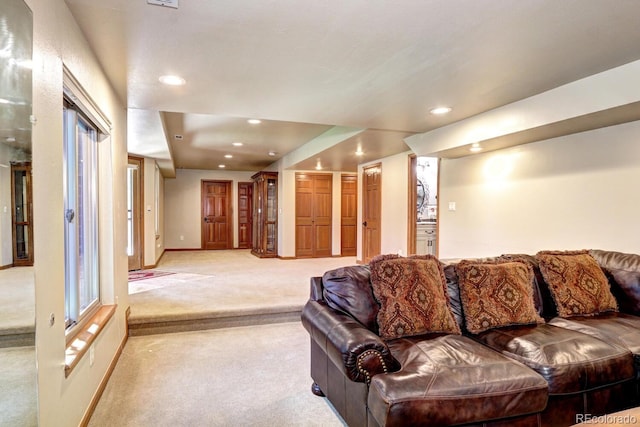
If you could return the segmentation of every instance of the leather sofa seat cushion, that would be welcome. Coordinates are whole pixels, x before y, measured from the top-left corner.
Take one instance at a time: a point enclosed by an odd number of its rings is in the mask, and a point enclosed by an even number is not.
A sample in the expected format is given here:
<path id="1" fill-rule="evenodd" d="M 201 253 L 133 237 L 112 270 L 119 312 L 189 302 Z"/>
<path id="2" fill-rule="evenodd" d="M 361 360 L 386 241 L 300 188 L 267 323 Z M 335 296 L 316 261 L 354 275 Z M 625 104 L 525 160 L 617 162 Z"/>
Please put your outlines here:
<path id="1" fill-rule="evenodd" d="M 501 353 L 523 363 L 542 375 L 549 384 L 549 394 L 576 393 L 628 380 L 634 377 L 633 356 L 627 349 L 614 343 L 609 343 L 579 332 L 546 324 L 541 325 L 510 327 L 487 331 L 476 336 L 479 341 Z"/>
<path id="2" fill-rule="evenodd" d="M 551 320 L 549 323 L 556 326 L 580 332 L 597 338 L 606 342 L 615 344 L 628 349 L 633 354 L 636 365 L 640 370 L 640 317 L 621 313 L 605 313 L 595 317 L 587 316 L 572 317 L 567 319 L 558 317 Z"/>
<path id="3" fill-rule="evenodd" d="M 640 255 L 609 251 L 595 250 L 591 250 L 590 253 L 604 270 L 612 286 L 612 291 L 617 298 L 621 311 L 638 315 L 640 315 Z"/>
<path id="4" fill-rule="evenodd" d="M 375 375 L 372 379 L 367 403 L 371 413 L 379 425 L 396 426 L 424 425 L 427 419 L 429 425 L 455 425 L 533 413 L 543 410 L 547 403 L 547 384 L 543 378 L 525 366 L 499 354 L 464 336 L 446 335 L 434 337 L 414 337 L 397 339 L 388 342 L 391 353 L 400 363 L 402 367 L 398 372 Z"/>
<path id="5" fill-rule="evenodd" d="M 354 265 L 340 268 L 328 271 L 322 276 L 323 290 L 323 296 L 329 307 L 350 315 L 370 330 L 377 333 L 378 329 L 376 319 L 380 307 L 374 297 L 370 281 L 370 270 L 368 265 Z"/>

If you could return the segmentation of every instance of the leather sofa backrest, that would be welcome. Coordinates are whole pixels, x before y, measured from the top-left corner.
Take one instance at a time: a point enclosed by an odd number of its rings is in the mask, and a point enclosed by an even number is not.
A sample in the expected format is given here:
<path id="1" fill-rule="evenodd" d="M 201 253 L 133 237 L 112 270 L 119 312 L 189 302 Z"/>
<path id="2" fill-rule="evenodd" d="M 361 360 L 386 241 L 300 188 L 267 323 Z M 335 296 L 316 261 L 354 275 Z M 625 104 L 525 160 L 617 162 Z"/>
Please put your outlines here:
<path id="1" fill-rule="evenodd" d="M 618 302 L 620 311 L 631 314 L 640 315 L 640 255 L 610 251 L 596 250 L 591 250 L 590 254 L 594 257 L 605 273 L 611 286 L 611 290 Z"/>
<path id="2" fill-rule="evenodd" d="M 317 300 L 324 299 L 328 306 L 351 316 L 374 333 L 378 334 L 377 315 L 380 307 L 373 294 L 370 279 L 369 265 L 352 265 L 325 272 L 322 278 L 312 278 L 312 299 Z M 598 250 L 590 250 L 591 254 L 603 269 L 611 284 L 612 292 L 618 301 L 622 312 L 640 315 L 640 255 Z M 506 254 L 493 258 L 483 258 L 484 261 L 499 260 L 505 261 L 516 260 L 523 260 L 532 265 L 536 277 L 532 283 L 535 307 L 539 314 L 547 320 L 557 316 L 557 309 L 542 275 L 536 257 L 528 254 Z M 444 266 L 448 294 L 453 315 L 462 330 L 466 330 L 459 291 L 458 278 L 455 269 L 456 261 Z"/>
<path id="3" fill-rule="evenodd" d="M 377 316 L 379 310 L 379 306 L 374 296 L 370 280 L 370 270 L 368 265 L 355 265 L 336 269 L 325 272 L 322 278 L 323 292 L 324 299 L 329 307 L 340 311 L 350 315 L 359 322 L 373 332 L 378 333 Z"/>

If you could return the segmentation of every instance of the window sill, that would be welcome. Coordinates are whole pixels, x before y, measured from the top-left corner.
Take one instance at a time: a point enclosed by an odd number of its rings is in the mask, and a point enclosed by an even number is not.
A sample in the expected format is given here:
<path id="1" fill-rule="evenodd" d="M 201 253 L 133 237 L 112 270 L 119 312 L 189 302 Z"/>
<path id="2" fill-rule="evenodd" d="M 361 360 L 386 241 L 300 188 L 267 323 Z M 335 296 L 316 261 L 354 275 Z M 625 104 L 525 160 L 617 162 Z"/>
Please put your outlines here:
<path id="1" fill-rule="evenodd" d="M 115 313 L 117 305 L 102 305 L 83 327 L 80 328 L 74 336 L 70 339 L 65 352 L 65 377 L 68 377 L 89 349 L 95 340 Z"/>

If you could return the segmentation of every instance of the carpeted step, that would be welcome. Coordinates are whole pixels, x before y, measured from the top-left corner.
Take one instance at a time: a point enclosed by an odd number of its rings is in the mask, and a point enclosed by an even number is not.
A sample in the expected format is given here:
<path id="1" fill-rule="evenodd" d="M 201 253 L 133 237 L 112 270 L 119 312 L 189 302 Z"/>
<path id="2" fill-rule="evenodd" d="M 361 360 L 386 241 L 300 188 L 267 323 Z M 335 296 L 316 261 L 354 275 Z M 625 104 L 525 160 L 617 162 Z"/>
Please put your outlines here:
<path id="1" fill-rule="evenodd" d="M 299 322 L 302 309 L 302 306 L 285 306 L 283 307 L 266 307 L 250 309 L 227 310 L 206 312 L 192 312 L 180 314 L 149 316 L 135 316 L 133 312 L 128 320 L 129 336 L 138 336 L 169 333 L 246 326 L 291 322 Z"/>
<path id="2" fill-rule="evenodd" d="M 0 348 L 35 346 L 35 326 L 30 326 L 26 327 L 18 327 L 12 328 L 12 327 L 0 329 Z"/>

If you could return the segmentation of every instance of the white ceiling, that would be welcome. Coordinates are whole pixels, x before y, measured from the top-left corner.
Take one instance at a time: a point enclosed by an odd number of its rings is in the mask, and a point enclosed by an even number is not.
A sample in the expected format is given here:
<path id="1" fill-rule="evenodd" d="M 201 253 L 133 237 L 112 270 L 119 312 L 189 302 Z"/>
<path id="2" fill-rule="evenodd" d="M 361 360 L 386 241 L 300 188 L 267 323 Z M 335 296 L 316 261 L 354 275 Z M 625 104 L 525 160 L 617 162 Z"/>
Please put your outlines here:
<path id="1" fill-rule="evenodd" d="M 171 176 L 174 168 L 216 169 L 225 162 L 228 170 L 258 170 L 337 126 L 363 130 L 288 166 L 299 170 L 320 164 L 328 170 L 354 170 L 357 163 L 410 149 L 402 139 L 414 133 L 425 132 L 640 58 L 640 0 L 421 0 L 381 1 L 361 0 L 180 0 L 179 9 L 148 5 L 145 0 L 65 0 L 129 112 L 129 152 L 160 158 L 164 174 Z M 178 74 L 188 81 L 184 87 L 169 87 L 158 82 L 159 75 Z M 443 104 L 454 108 L 445 118 L 431 115 L 428 111 Z M 261 118 L 262 125 L 248 126 L 246 118 Z M 359 143 L 366 155 L 357 158 L 352 153 Z M 246 143 L 241 149 L 230 146 L 236 139 Z M 173 137 L 180 131 L 184 137 L 180 142 Z M 278 152 L 274 158 L 266 153 L 271 150 Z M 224 159 L 223 154 L 232 154 L 234 159 Z"/>

